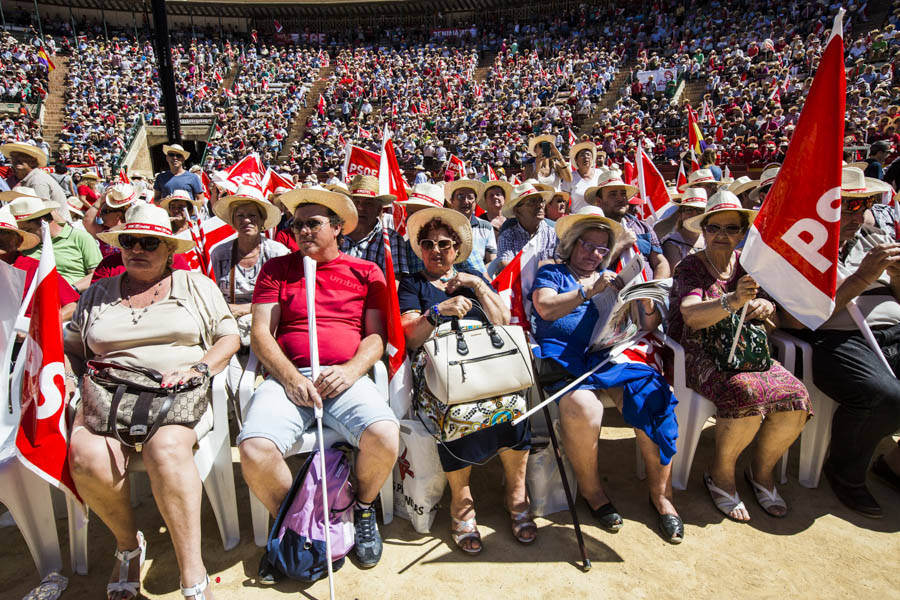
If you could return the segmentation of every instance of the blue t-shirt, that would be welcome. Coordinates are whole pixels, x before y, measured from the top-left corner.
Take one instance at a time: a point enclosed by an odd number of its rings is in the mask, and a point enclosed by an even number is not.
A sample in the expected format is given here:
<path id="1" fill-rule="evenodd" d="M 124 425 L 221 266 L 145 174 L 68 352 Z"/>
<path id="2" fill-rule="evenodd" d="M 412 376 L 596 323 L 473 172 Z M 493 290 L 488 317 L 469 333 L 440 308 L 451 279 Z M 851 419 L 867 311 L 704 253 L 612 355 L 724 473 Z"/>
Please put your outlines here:
<path id="1" fill-rule="evenodd" d="M 197 174 L 187 171 L 177 176 L 172 174 L 171 171 L 166 171 L 157 176 L 154 185 L 154 190 L 159 191 L 164 198 L 173 194 L 175 190 L 186 190 L 191 196 L 194 199 L 203 194 L 203 186 L 199 176 Z"/>
<path id="2" fill-rule="evenodd" d="M 541 318 L 537 311 L 533 311 L 534 335 L 540 346 L 542 357 L 560 358 L 565 354 L 583 355 L 590 344 L 592 333 L 599 316 L 596 306 L 591 300 L 585 300 L 568 314 L 553 321 L 547 321 Z M 528 298 L 531 302 L 533 292 L 540 288 L 549 288 L 561 294 L 578 288 L 579 283 L 565 264 L 548 264 L 541 267 L 538 271 Z"/>
<path id="3" fill-rule="evenodd" d="M 430 283 L 425 276 L 423 270 L 410 275 L 405 275 L 401 278 L 398 290 L 398 296 L 400 312 L 418 311 L 423 313 L 431 307 L 453 296 L 463 296 L 477 302 L 477 296 L 471 288 L 461 287 L 451 296 Z M 490 285 L 489 281 L 479 272 L 457 265 L 457 271 L 477 276 Z M 484 318 L 480 311 L 473 307 L 463 318 L 483 320 Z"/>

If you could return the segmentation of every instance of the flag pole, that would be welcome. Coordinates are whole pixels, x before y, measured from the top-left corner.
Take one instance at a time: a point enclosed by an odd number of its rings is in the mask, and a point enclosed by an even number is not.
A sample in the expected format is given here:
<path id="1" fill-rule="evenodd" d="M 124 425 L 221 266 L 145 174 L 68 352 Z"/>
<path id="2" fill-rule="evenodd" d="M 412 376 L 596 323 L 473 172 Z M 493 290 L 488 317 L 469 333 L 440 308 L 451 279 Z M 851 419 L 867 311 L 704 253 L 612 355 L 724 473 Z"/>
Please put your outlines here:
<path id="1" fill-rule="evenodd" d="M 743 306 L 737 327 L 737 330 L 735 334 L 729 354 L 727 362 L 729 363 L 733 360 L 737 345 L 740 338 L 742 329 L 745 319 L 748 307 L 748 303 L 745 303 Z"/>
<path id="2" fill-rule="evenodd" d="M 326 465 L 322 419 L 323 415 L 322 405 L 316 405 L 314 409 L 317 429 L 318 449 L 321 473 L 322 500 L 326 547 L 326 559 L 330 596 L 331 600 L 335 599 L 334 578 L 332 560 L 332 548 L 330 532 L 330 514 L 328 502 L 328 489 L 326 475 Z M 309 334 L 311 378 L 314 382 L 318 379 L 320 370 L 317 337 L 315 306 L 316 261 L 308 256 L 303 256 Z"/>
<path id="3" fill-rule="evenodd" d="M 884 355 L 882 350 L 874 336 L 873 332 L 866 320 L 857 304 L 855 299 L 848 301 L 846 309 L 873 351 L 879 358 L 883 365 L 887 368 L 889 373 L 893 374 L 894 370 Z"/>

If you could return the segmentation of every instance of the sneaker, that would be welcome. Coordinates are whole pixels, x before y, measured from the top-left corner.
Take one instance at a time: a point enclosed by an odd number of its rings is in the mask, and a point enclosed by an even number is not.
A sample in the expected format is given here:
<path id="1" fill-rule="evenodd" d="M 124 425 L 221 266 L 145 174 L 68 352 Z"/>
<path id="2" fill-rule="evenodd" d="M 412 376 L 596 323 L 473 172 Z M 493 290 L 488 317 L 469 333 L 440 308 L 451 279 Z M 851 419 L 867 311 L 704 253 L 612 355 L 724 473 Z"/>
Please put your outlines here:
<path id="1" fill-rule="evenodd" d="M 357 506 L 354 510 L 355 540 L 354 551 L 359 564 L 362 568 L 370 568 L 375 566 L 381 558 L 383 547 L 382 539 L 378 530 L 374 508 L 370 506 L 366 508 Z"/>
<path id="2" fill-rule="evenodd" d="M 258 576 L 257 580 L 260 585 L 273 585 L 279 582 L 283 576 L 279 570 L 272 566 L 267 557 L 268 553 L 264 551 L 258 568 Z"/>

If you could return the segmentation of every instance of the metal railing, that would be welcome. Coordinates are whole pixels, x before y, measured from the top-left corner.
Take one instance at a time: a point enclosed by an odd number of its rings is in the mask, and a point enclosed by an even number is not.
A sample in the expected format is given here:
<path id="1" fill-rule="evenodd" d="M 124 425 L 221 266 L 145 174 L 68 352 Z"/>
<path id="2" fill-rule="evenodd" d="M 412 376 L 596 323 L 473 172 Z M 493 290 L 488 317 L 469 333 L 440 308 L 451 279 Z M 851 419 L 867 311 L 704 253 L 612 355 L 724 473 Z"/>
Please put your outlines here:
<path id="1" fill-rule="evenodd" d="M 209 143 L 216 130 L 218 120 L 218 116 L 215 116 L 210 126 L 204 145 L 203 153 L 200 160 L 198 164 L 202 167 L 205 165 L 208 153 Z"/>
<path id="2" fill-rule="evenodd" d="M 143 115 L 141 114 L 136 119 L 134 123 L 126 130 L 124 148 L 119 155 L 111 170 L 113 174 L 118 173 L 118 172 L 130 151 L 133 144 L 141 128 L 145 126 Z"/>

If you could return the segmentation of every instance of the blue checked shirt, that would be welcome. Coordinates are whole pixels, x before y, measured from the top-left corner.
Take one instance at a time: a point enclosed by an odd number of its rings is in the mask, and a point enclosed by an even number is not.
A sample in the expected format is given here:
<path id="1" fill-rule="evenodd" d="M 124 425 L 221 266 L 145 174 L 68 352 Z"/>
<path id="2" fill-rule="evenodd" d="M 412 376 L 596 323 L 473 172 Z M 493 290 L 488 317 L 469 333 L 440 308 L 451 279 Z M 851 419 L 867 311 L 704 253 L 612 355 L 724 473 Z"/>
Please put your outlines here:
<path id="1" fill-rule="evenodd" d="M 342 236 L 341 250 L 349 255 L 376 263 L 385 272 L 385 246 L 383 238 L 383 227 L 380 220 L 368 235 L 358 242 L 354 242 L 346 236 Z M 399 279 L 401 275 L 410 273 L 410 257 L 412 253 L 408 244 L 395 230 L 388 228 L 388 233 L 395 276 Z"/>
<path id="2" fill-rule="evenodd" d="M 501 229 L 498 239 L 498 260 L 507 263 L 513 260 L 518 253 L 533 237 L 517 221 L 513 225 Z M 535 235 L 537 239 L 537 260 L 541 261 L 554 258 L 558 240 L 557 236 L 553 228 L 546 220 L 541 220 Z"/>

